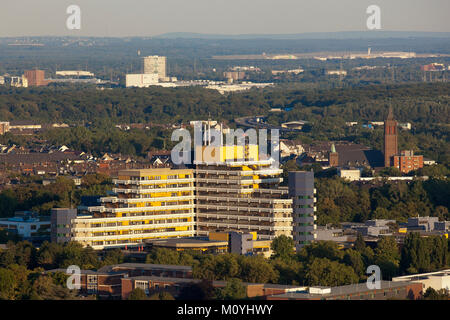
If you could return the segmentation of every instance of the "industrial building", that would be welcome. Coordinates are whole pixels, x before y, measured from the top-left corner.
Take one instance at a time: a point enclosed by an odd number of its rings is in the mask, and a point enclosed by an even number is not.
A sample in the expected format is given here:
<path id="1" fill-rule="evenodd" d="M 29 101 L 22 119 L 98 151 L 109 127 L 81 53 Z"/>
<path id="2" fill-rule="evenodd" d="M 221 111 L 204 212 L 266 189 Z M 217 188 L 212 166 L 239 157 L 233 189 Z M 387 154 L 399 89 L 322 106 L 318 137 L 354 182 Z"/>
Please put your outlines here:
<path id="1" fill-rule="evenodd" d="M 143 88 L 158 84 L 159 82 L 157 73 L 153 73 L 151 74 L 127 74 L 126 77 L 126 87 L 136 87 Z"/>

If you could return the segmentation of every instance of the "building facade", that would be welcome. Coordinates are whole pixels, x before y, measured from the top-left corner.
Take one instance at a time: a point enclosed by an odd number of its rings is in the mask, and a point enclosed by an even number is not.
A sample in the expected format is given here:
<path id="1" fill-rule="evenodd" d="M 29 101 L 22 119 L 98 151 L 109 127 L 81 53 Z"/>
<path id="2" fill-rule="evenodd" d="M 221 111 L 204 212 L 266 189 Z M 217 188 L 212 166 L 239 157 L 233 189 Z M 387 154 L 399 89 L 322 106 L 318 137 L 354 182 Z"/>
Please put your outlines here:
<path id="1" fill-rule="evenodd" d="M 389 108 L 389 113 L 387 118 L 384 123 L 384 163 L 385 167 L 391 167 L 393 164 L 393 156 L 398 155 L 398 144 L 397 137 L 398 133 L 397 122 L 393 117 L 392 108 Z"/>
<path id="2" fill-rule="evenodd" d="M 397 168 L 403 173 L 408 173 L 412 171 L 417 170 L 423 167 L 424 165 L 423 156 L 421 155 L 414 155 L 414 151 L 412 150 L 404 150 L 399 154 L 401 155 L 397 155 L 393 156 L 393 166 Z"/>
<path id="3" fill-rule="evenodd" d="M 51 229 L 51 224 L 47 217 L 39 217 L 37 213 L 32 212 L 28 211 L 19 211 L 15 213 L 14 217 L 5 218 L 0 220 L 0 229 L 5 229 L 9 231 L 13 232 L 20 236 L 25 240 L 29 240 L 31 241 L 40 239 L 49 241 Z"/>
<path id="4" fill-rule="evenodd" d="M 288 198 L 288 191 L 277 186 L 282 182 L 281 169 L 271 167 L 273 160 L 263 160 L 259 159 L 258 145 L 246 145 L 244 146 L 226 146 L 216 147 L 215 153 L 212 158 L 207 159 L 204 153 L 206 146 L 198 146 L 195 163 L 196 199 L 196 208 L 198 235 L 206 236 L 211 232 L 226 232 L 231 231 L 256 232 L 259 240 L 270 240 L 280 235 L 292 236 L 292 200 Z"/>
<path id="5" fill-rule="evenodd" d="M 144 74 L 158 74 L 158 76 L 159 80 L 164 81 L 165 81 L 167 77 L 166 70 L 166 64 L 167 58 L 163 56 L 148 56 L 143 58 L 144 70 Z"/>
<path id="6" fill-rule="evenodd" d="M 159 80 L 158 75 L 157 73 L 153 73 L 151 74 L 127 74 L 126 77 L 126 87 L 137 87 L 142 88 L 147 87 L 158 84 Z"/>
<path id="7" fill-rule="evenodd" d="M 292 208 L 293 206 L 293 220 L 294 224 L 293 229 L 293 236 L 296 248 L 298 250 L 302 247 L 312 242 L 316 237 L 316 226 L 315 222 L 317 218 L 315 214 L 316 208 L 315 203 L 316 203 L 314 183 L 314 172 L 310 171 L 294 171 L 289 173 L 289 195 L 293 201 Z"/>
<path id="8" fill-rule="evenodd" d="M 194 223 L 194 181 L 192 169 L 141 169 L 119 171 L 118 179 L 114 179 L 115 187 L 112 192 L 112 196 L 100 198 L 100 206 L 87 207 L 88 215 L 80 215 L 71 219 L 70 230 L 70 239 L 81 243 L 85 246 L 89 245 L 95 249 L 101 249 L 111 247 L 137 246 L 147 239 L 178 237 L 190 237 L 195 235 Z M 66 238 L 59 237 L 63 242 Z"/>
<path id="9" fill-rule="evenodd" d="M 48 81 L 45 80 L 45 71 L 41 70 L 27 70 L 23 72 L 25 77 L 28 81 L 28 86 L 44 86 L 48 85 Z"/>

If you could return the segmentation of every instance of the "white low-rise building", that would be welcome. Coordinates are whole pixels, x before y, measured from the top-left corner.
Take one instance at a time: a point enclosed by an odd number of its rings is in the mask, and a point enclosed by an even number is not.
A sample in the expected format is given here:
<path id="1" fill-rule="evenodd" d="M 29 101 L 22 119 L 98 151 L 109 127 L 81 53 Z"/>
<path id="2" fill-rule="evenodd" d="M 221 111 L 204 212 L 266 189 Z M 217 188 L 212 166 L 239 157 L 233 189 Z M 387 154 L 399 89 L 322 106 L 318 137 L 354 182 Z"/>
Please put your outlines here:
<path id="1" fill-rule="evenodd" d="M 361 176 L 361 170 L 359 169 L 339 169 L 338 173 L 341 178 L 351 181 L 359 180 Z"/>
<path id="2" fill-rule="evenodd" d="M 10 218 L 0 219 L 0 229 L 5 229 L 10 230 L 15 232 L 22 237 L 26 239 L 31 238 L 40 234 L 46 233 L 50 234 L 50 222 L 48 219 L 38 218 L 35 214 L 31 212 L 26 211 L 24 212 L 16 212 L 15 216 Z"/>
<path id="3" fill-rule="evenodd" d="M 392 282 L 406 282 L 404 281 L 422 283 L 424 292 L 430 287 L 436 290 L 447 289 L 445 290 L 450 290 L 450 269 L 446 269 L 441 271 L 428 273 L 416 274 L 392 278 Z"/>
<path id="4" fill-rule="evenodd" d="M 153 85 L 157 85 L 159 82 L 159 78 L 157 73 L 154 73 L 150 74 L 127 74 L 126 77 L 126 87 L 140 87 L 138 88 L 148 87 Z"/>

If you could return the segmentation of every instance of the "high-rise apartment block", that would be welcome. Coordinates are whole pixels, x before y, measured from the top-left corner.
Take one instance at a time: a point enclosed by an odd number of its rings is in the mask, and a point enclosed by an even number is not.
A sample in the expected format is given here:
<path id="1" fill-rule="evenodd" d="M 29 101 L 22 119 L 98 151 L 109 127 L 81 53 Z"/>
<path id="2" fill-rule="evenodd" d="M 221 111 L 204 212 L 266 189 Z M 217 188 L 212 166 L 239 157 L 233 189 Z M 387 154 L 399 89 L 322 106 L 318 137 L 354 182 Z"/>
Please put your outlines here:
<path id="1" fill-rule="evenodd" d="M 282 170 L 272 166 L 274 159 L 259 159 L 259 145 L 213 147 L 215 151 L 208 158 L 206 150 L 207 146 L 198 146 L 196 151 L 195 169 L 149 169 L 120 171 L 110 196 L 99 198 L 99 205 L 82 208 L 86 213 L 77 215 L 70 209 L 55 209 L 52 216 L 54 240 L 58 242 L 76 241 L 96 249 L 112 247 L 138 246 L 147 240 L 181 237 L 206 236 L 219 232 L 234 232 L 252 234 L 252 240 L 271 240 L 280 235 L 292 236 L 292 200 L 288 195 L 288 189 L 280 187 Z M 242 248 L 247 248 L 247 244 L 243 244 Z"/>
<path id="2" fill-rule="evenodd" d="M 41 70 L 27 70 L 23 73 L 28 82 L 28 86 L 44 86 L 48 85 L 49 81 L 45 80 L 45 71 Z"/>
<path id="3" fill-rule="evenodd" d="M 143 58 L 144 70 L 144 74 L 158 74 L 158 76 L 161 81 L 165 81 L 167 77 L 166 72 L 166 61 L 167 61 L 166 57 L 162 56 L 148 56 Z"/>
<path id="4" fill-rule="evenodd" d="M 310 171 L 294 171 L 289 173 L 288 179 L 289 181 L 289 195 L 293 201 L 292 208 L 293 206 L 293 219 L 294 223 L 293 228 L 293 237 L 297 250 L 313 241 L 316 237 L 316 223 L 315 225 L 316 217 L 315 213 L 316 209 L 315 205 L 316 201 L 315 195 L 316 191 L 314 187 L 314 172 Z"/>
<path id="5" fill-rule="evenodd" d="M 71 223 L 67 223 L 70 227 L 69 236 L 65 235 L 64 239 L 70 238 L 70 240 L 79 242 L 85 246 L 89 245 L 95 249 L 100 249 L 110 247 L 123 247 L 129 245 L 137 245 L 148 239 L 178 237 L 190 237 L 195 235 L 194 224 L 194 181 L 192 169 L 142 169 L 140 170 L 125 170 L 119 172 L 118 179 L 114 180 L 115 186 L 112 196 L 100 198 L 101 205 L 87 208 L 91 215 L 80 215 L 71 219 Z"/>
<path id="6" fill-rule="evenodd" d="M 198 234 L 206 236 L 209 232 L 222 231 L 233 231 L 256 232 L 260 240 L 270 240 L 279 235 L 292 236 L 292 200 L 288 198 L 288 191 L 277 186 L 282 182 L 281 169 L 271 167 L 273 159 L 264 160 L 260 159 L 258 145 L 246 145 L 244 146 L 226 146 L 214 147 L 216 154 L 212 154 L 214 159 L 208 159 L 206 155 L 208 146 L 198 146 L 196 152 L 195 170 L 196 192 L 196 203 Z"/>

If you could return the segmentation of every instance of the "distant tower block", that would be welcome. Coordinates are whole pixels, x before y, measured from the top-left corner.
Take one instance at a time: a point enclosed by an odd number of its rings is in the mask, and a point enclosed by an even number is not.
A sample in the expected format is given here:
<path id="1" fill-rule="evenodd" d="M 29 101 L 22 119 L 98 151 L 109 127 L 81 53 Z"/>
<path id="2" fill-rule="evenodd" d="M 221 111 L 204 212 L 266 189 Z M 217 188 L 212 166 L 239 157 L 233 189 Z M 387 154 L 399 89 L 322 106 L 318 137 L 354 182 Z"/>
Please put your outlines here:
<path id="1" fill-rule="evenodd" d="M 148 56 L 143 58 L 144 68 L 144 74 L 158 74 L 159 79 L 163 80 L 167 77 L 166 74 L 166 57 L 162 56 Z"/>
<path id="2" fill-rule="evenodd" d="M 397 135 L 398 137 L 397 128 L 397 121 L 393 117 L 392 109 L 390 106 L 388 116 L 384 123 L 384 149 L 385 167 L 389 167 L 392 166 L 392 160 L 394 156 L 398 154 L 398 148 Z"/>
<path id="3" fill-rule="evenodd" d="M 329 163 L 330 167 L 338 167 L 339 165 L 339 156 L 336 150 L 334 143 L 333 143 L 331 147 L 331 150 L 329 154 Z"/>

